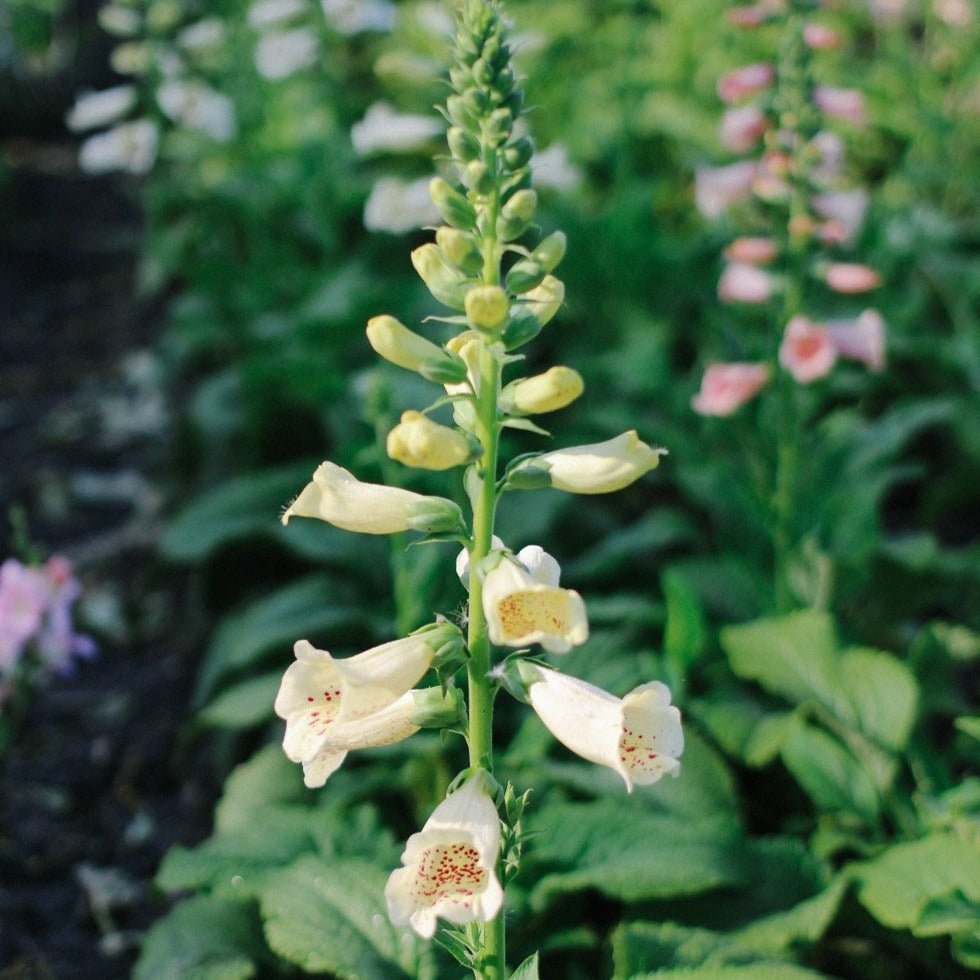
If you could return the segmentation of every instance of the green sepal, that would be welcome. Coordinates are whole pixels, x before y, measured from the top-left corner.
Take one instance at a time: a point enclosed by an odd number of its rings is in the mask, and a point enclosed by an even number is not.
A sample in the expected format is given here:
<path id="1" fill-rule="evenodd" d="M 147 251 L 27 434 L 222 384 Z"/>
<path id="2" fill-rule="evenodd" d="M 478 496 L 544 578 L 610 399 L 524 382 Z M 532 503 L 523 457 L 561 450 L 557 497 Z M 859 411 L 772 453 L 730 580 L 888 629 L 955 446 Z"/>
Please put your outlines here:
<path id="1" fill-rule="evenodd" d="M 530 490 L 547 488 L 551 486 L 550 470 L 547 463 L 538 462 L 538 454 L 529 454 L 522 457 L 517 458 L 508 466 L 502 481 L 502 489 L 513 489 Z"/>
<path id="2" fill-rule="evenodd" d="M 476 223 L 476 211 L 466 195 L 455 189 L 444 179 L 440 177 L 435 177 L 430 180 L 429 189 L 432 201 L 442 217 L 452 227 L 463 230 L 470 230 L 474 228 Z"/>
<path id="3" fill-rule="evenodd" d="M 503 148 L 502 153 L 503 160 L 509 170 L 516 171 L 527 166 L 532 158 L 534 150 L 533 142 L 528 137 L 521 137 Z"/>
<path id="4" fill-rule="evenodd" d="M 531 258 L 535 261 L 548 273 L 552 272 L 562 260 L 565 254 L 567 246 L 567 239 L 563 232 L 556 231 L 542 240 L 532 253 Z"/>
<path id="5" fill-rule="evenodd" d="M 445 728 L 458 725 L 465 716 L 465 700 L 460 689 L 451 686 L 447 689 L 432 687 L 414 693 L 415 705 L 409 720 L 420 728 Z"/>
<path id="6" fill-rule="evenodd" d="M 517 261 L 507 273 L 505 279 L 507 288 L 511 293 L 519 295 L 527 292 L 539 285 L 549 270 L 540 264 L 534 257 Z"/>
<path id="7" fill-rule="evenodd" d="M 502 423 L 502 427 L 531 432 L 543 436 L 550 437 L 551 433 L 525 417 L 512 417 L 507 419 Z"/>
<path id="8" fill-rule="evenodd" d="M 530 309 L 518 305 L 512 308 L 509 322 L 502 334 L 502 339 L 506 350 L 510 351 L 522 346 L 532 340 L 541 332 L 543 325 Z"/>
<path id="9" fill-rule="evenodd" d="M 478 159 L 480 155 L 480 145 L 477 139 L 464 129 L 457 126 L 451 126 L 447 133 L 448 145 L 454 159 L 463 163 Z"/>
<path id="10" fill-rule="evenodd" d="M 435 942 L 448 952 L 458 963 L 468 970 L 473 969 L 473 952 L 465 935 L 462 931 L 442 926 L 435 934 L 433 938 Z"/>

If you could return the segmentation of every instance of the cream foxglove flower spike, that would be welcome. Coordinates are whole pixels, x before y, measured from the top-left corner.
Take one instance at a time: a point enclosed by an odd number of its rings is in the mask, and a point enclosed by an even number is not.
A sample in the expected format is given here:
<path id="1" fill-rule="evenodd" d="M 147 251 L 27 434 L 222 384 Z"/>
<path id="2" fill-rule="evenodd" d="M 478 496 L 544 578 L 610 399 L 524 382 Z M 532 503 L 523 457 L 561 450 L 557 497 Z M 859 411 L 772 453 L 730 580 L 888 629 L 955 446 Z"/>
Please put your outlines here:
<path id="1" fill-rule="evenodd" d="M 430 816 L 422 830 L 409 838 L 401 860 L 404 866 L 390 875 L 385 891 L 390 920 L 397 925 L 410 925 L 421 937 L 430 938 L 435 934 L 438 917 L 459 925 L 477 921 L 488 922 L 497 915 L 503 903 L 503 889 L 495 874 L 500 845 L 500 824 L 497 810 L 486 790 L 482 773 L 477 773 L 443 801 Z"/>
<path id="2" fill-rule="evenodd" d="M 543 667 L 522 662 L 518 668 L 533 708 L 551 733 L 569 749 L 589 761 L 611 768 L 623 778 L 629 792 L 637 785 L 655 783 L 666 773 L 677 776 L 680 766 L 677 757 L 682 753 L 684 742 L 679 710 L 670 704 L 670 690 L 658 680 L 641 685 L 620 699 L 587 682 Z"/>

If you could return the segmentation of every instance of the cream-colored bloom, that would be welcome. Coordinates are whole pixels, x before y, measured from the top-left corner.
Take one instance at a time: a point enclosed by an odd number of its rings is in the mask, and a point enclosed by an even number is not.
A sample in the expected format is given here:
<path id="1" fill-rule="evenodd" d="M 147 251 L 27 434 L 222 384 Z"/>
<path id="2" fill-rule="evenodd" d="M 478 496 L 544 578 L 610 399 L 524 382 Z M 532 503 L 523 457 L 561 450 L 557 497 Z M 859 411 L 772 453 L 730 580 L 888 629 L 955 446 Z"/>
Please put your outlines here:
<path id="1" fill-rule="evenodd" d="M 421 374 L 428 379 L 442 382 L 463 380 L 466 373 L 466 366 L 449 352 L 410 330 L 394 317 L 384 314 L 370 318 L 366 328 L 367 337 L 372 348 L 382 357 L 396 365 Z"/>
<path id="2" fill-rule="evenodd" d="M 314 31 L 304 26 L 288 30 L 275 30 L 260 37 L 254 50 L 254 60 L 257 71 L 265 78 L 271 81 L 281 80 L 313 65 L 318 58 L 318 39 Z"/>
<path id="3" fill-rule="evenodd" d="M 638 687 L 621 699 L 585 681 L 536 665 L 522 664 L 520 668 L 532 706 L 551 733 L 569 749 L 587 760 L 614 769 L 624 780 L 630 793 L 634 786 L 655 783 L 666 773 L 677 776 L 680 766 L 677 757 L 681 754 L 684 743 L 679 710 L 670 704 L 670 690 L 657 680 Z"/>
<path id="4" fill-rule="evenodd" d="M 224 143 L 230 141 L 237 133 L 237 122 L 234 105 L 228 97 L 197 80 L 175 80 L 164 83 L 157 91 L 157 101 L 164 113 L 172 120 L 209 136 L 217 142 Z"/>
<path id="5" fill-rule="evenodd" d="M 86 92 L 78 95 L 72 108 L 65 117 L 67 127 L 74 132 L 80 132 L 109 125 L 116 122 L 127 114 L 137 104 L 138 92 L 134 85 L 125 84 L 94 92 Z"/>
<path id="6" fill-rule="evenodd" d="M 408 466 L 433 470 L 444 470 L 466 463 L 473 456 L 471 444 L 458 430 L 439 424 L 417 411 L 407 411 L 402 414 L 400 422 L 389 432 L 386 443 L 387 452 L 390 457 Z"/>
<path id="7" fill-rule="evenodd" d="M 468 290 L 464 298 L 465 311 L 472 324 L 479 329 L 495 330 L 503 325 L 507 318 L 509 309 L 508 297 L 503 288 L 497 285 L 477 285 Z"/>
<path id="8" fill-rule="evenodd" d="M 548 452 L 524 461 L 512 470 L 509 479 L 517 487 L 539 474 L 547 477 L 547 485 L 570 492 L 585 494 L 599 494 L 620 490 L 658 466 L 660 457 L 666 453 L 665 449 L 651 447 L 639 439 L 634 429 L 601 443 L 579 446 Z"/>
<path id="9" fill-rule="evenodd" d="M 317 468 L 311 481 L 283 514 L 282 521 L 285 525 L 291 517 L 309 517 L 321 519 L 339 528 L 361 533 L 387 534 L 411 529 L 430 532 L 454 529 L 462 518 L 457 504 L 443 498 L 421 495 L 401 488 L 361 482 L 345 469 L 327 460 Z"/>
<path id="10" fill-rule="evenodd" d="M 397 113 L 388 103 L 378 102 L 370 106 L 362 120 L 351 127 L 351 141 L 356 153 L 361 156 L 382 152 L 401 152 L 418 150 L 443 132 L 444 126 L 437 117 Z"/>
<path id="11" fill-rule="evenodd" d="M 445 626 L 378 646 L 348 659 L 336 660 L 327 652 L 314 648 L 306 639 L 294 645 L 296 660 L 286 671 L 275 701 L 275 713 L 287 721 L 283 747 L 289 760 L 303 764 L 306 786 L 322 786 L 330 774 L 340 766 L 348 750 L 390 744 L 414 733 L 418 728 L 411 720 L 416 705 L 410 689 L 431 666 L 435 653 L 453 627 Z"/>
<path id="12" fill-rule="evenodd" d="M 477 773 L 443 801 L 432 813 L 421 831 L 410 837 L 401 858 L 403 866 L 392 873 L 386 886 L 385 896 L 391 921 L 397 925 L 409 925 L 423 938 L 432 938 L 439 918 L 458 925 L 493 920 L 503 905 L 503 889 L 494 872 L 500 847 L 500 825 L 496 807 L 486 791 L 483 773 Z"/>
<path id="13" fill-rule="evenodd" d="M 588 623 L 584 602 L 576 591 L 558 588 L 560 569 L 554 558 L 537 546 L 527 546 L 516 555 L 504 554 L 483 576 L 482 599 L 489 637 L 492 643 L 518 648 L 537 643 L 551 653 L 566 653 L 574 646 L 584 643 L 588 637 Z"/>
<path id="14" fill-rule="evenodd" d="M 584 383 L 579 373 L 573 369 L 566 366 L 555 366 L 542 374 L 517 380 L 506 386 L 501 393 L 500 404 L 504 411 L 522 414 L 542 414 L 562 409 L 578 398 L 584 390 Z"/>
<path id="15" fill-rule="evenodd" d="M 556 314 L 564 301 L 565 293 L 564 283 L 553 275 L 546 275 L 540 284 L 522 295 L 520 302 L 521 306 L 531 311 L 541 325 L 546 325 Z"/>
<path id="16" fill-rule="evenodd" d="M 120 123 L 107 131 L 91 135 L 83 141 L 79 150 L 79 166 L 84 172 L 97 175 L 121 170 L 136 175 L 143 175 L 149 172 L 156 160 L 160 132 L 154 122 L 144 119 Z"/>

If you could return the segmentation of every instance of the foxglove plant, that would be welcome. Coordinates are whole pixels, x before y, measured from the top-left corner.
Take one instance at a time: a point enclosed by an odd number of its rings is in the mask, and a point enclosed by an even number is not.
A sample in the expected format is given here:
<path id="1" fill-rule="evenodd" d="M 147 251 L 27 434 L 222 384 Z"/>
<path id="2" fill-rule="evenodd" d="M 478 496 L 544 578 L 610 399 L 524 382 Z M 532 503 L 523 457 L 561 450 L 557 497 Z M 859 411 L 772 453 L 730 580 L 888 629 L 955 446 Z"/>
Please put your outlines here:
<path id="1" fill-rule="evenodd" d="M 448 176 L 433 178 L 431 199 L 442 219 L 434 240 L 412 252 L 412 263 L 434 297 L 452 312 L 440 320 L 457 332 L 442 344 L 414 332 L 388 314 L 367 323 L 368 342 L 382 358 L 444 388 L 428 408 L 406 412 L 385 440 L 389 456 L 406 466 L 438 471 L 464 468 L 464 506 L 450 499 L 362 481 L 333 462 L 324 462 L 283 516 L 313 518 L 368 535 L 420 531 L 428 541 L 455 541 L 463 546 L 455 566 L 469 594 L 465 633 L 442 618 L 410 636 L 340 661 L 300 640 L 275 704 L 287 724 L 284 748 L 289 758 L 303 763 L 307 785 L 321 786 L 351 749 L 387 744 L 424 727 L 450 727 L 465 733 L 470 761 L 420 832 L 411 837 L 385 892 L 391 919 L 431 938 L 441 918 L 446 947 L 479 978 L 502 980 L 506 976 L 503 910 L 505 885 L 516 872 L 524 840 L 518 824 L 527 799 L 494 779 L 494 699 L 501 689 L 532 705 L 549 729 L 572 751 L 621 773 L 628 788 L 677 773 L 683 741 L 679 715 L 665 686 L 653 681 L 621 699 L 528 658 L 534 645 L 559 656 L 588 640 L 586 607 L 579 593 L 559 585 L 560 569 L 554 558 L 534 544 L 513 553 L 493 532 L 500 494 L 549 486 L 580 494 L 608 493 L 629 485 L 657 466 L 664 450 L 650 447 L 633 430 L 601 443 L 523 455 L 501 467 L 500 436 L 505 427 L 543 433 L 528 416 L 560 410 L 582 394 L 582 379 L 573 369 L 559 365 L 537 375 L 504 382 L 504 374 L 561 306 L 565 288 L 553 273 L 564 253 L 566 239 L 557 231 L 531 247 L 520 243 L 535 220 L 536 196 L 530 185 L 531 140 L 514 132 L 523 105 L 497 0 L 467 0 L 458 12 L 451 94 L 444 107 L 451 166 Z M 453 425 L 437 423 L 428 416 L 442 406 L 452 406 Z M 441 683 L 416 689 L 431 666 Z M 466 670 L 466 695 L 456 688 L 456 676 Z"/>
<path id="2" fill-rule="evenodd" d="M 746 231 L 725 249 L 726 264 L 717 287 L 722 303 L 763 307 L 770 323 L 767 342 L 745 344 L 752 361 L 709 363 L 691 406 L 703 416 L 729 417 L 774 381 L 779 389 L 781 427 L 772 500 L 777 609 L 788 610 L 794 602 L 787 582 L 800 411 L 793 385 L 809 385 L 827 376 L 840 358 L 856 360 L 877 372 L 884 362 L 884 320 L 874 308 L 829 320 L 817 315 L 830 307 L 833 296 L 861 296 L 880 285 L 879 273 L 861 263 L 843 260 L 839 254 L 853 244 L 869 201 L 866 191 L 846 186 L 843 176 L 843 141 L 828 127 L 836 121 L 861 126 L 865 118 L 861 92 L 817 83 L 811 52 L 839 47 L 844 40 L 836 30 L 810 18 L 821 3 L 810 0 L 768 0 L 729 11 L 729 20 L 740 29 L 774 28 L 780 42 L 775 62 L 756 62 L 730 72 L 718 80 L 718 95 L 727 106 L 720 127 L 721 142 L 734 153 L 757 152 L 757 157 L 699 171 L 696 184 L 697 206 L 712 220 L 731 210 Z"/>

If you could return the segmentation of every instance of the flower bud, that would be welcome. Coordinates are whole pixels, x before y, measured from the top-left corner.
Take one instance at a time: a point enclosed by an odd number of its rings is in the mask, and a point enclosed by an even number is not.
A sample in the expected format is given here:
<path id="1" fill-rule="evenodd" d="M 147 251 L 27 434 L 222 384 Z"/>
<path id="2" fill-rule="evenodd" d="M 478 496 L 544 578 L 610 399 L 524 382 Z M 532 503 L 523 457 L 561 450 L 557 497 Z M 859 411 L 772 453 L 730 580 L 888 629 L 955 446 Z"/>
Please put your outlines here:
<path id="1" fill-rule="evenodd" d="M 449 689 L 444 694 L 440 686 L 411 691 L 413 708 L 409 718 L 410 722 L 418 728 L 444 728 L 458 723 L 465 718 L 465 712 L 462 691 L 458 688 Z"/>
<path id="2" fill-rule="evenodd" d="M 459 267 L 467 274 L 474 275 L 482 269 L 482 259 L 472 234 L 447 226 L 440 226 L 436 231 L 436 243 L 450 262 Z"/>
<path id="3" fill-rule="evenodd" d="M 510 269 L 507 273 L 505 279 L 508 290 L 517 295 L 523 294 L 536 287 L 542 282 L 547 270 L 532 257 L 519 260 Z"/>
<path id="4" fill-rule="evenodd" d="M 493 331 L 498 329 L 507 319 L 509 308 L 509 300 L 504 289 L 496 285 L 482 285 L 473 287 L 467 291 L 464 300 L 465 311 L 472 324 L 479 329 Z"/>
<path id="5" fill-rule="evenodd" d="M 523 298 L 524 307 L 532 312 L 542 326 L 547 324 L 554 316 L 564 301 L 565 289 L 563 282 L 551 275 L 547 275 L 542 281 L 539 286 L 527 292 Z"/>
<path id="6" fill-rule="evenodd" d="M 862 293 L 876 288 L 880 285 L 881 277 L 876 271 L 865 265 L 857 263 L 845 263 L 836 262 L 828 264 L 824 270 L 824 277 L 829 288 L 839 293 L 850 294 Z"/>
<path id="7" fill-rule="evenodd" d="M 747 65 L 726 74 L 719 79 L 717 86 L 717 92 L 723 102 L 732 103 L 762 91 L 769 87 L 775 79 L 775 70 L 772 64 L 760 62 Z"/>
<path id="8" fill-rule="evenodd" d="M 490 113 L 483 129 L 484 138 L 493 146 L 498 146 L 506 141 L 510 136 L 513 126 L 514 114 L 507 108 L 499 108 Z"/>
<path id="9" fill-rule="evenodd" d="M 699 391 L 692 400 L 692 408 L 701 415 L 720 417 L 727 417 L 752 398 L 765 386 L 769 379 L 769 370 L 765 364 L 757 363 L 736 362 L 732 363 L 716 363 L 708 366 L 703 377 Z"/>
<path id="10" fill-rule="evenodd" d="M 577 371 L 565 366 L 556 366 L 539 375 L 515 381 L 505 387 L 501 393 L 500 404 L 504 411 L 522 414 L 543 414 L 561 409 L 570 404 L 581 395 L 584 389 L 584 383 Z"/>
<path id="11" fill-rule="evenodd" d="M 390 458 L 412 467 L 439 471 L 462 465 L 473 457 L 470 442 L 457 430 L 434 422 L 426 416 L 416 411 L 407 411 L 401 415 L 400 423 L 389 432 L 386 443 L 387 452 Z"/>
<path id="12" fill-rule="evenodd" d="M 436 208 L 447 223 L 454 227 L 462 229 L 471 229 L 475 226 L 476 214 L 472 204 L 465 195 L 451 187 L 447 181 L 440 177 L 436 177 L 431 180 L 429 185 L 430 195 Z"/>
<path id="13" fill-rule="evenodd" d="M 504 162 L 510 170 L 515 171 L 527 165 L 532 158 L 534 149 L 532 141 L 526 137 L 522 137 L 503 149 L 502 154 Z"/>
<path id="14" fill-rule="evenodd" d="M 463 169 L 463 177 L 466 184 L 477 193 L 485 195 L 491 193 L 495 186 L 495 180 L 493 172 L 482 160 L 471 160 Z"/>
<path id="15" fill-rule="evenodd" d="M 532 222 L 536 212 L 537 204 L 537 194 L 531 189 L 520 189 L 513 194 L 503 206 L 498 224 L 498 234 L 503 241 L 510 241 L 515 239 L 525 232 Z"/>
<path id="16" fill-rule="evenodd" d="M 459 161 L 466 162 L 477 159 L 480 154 L 480 146 L 478 141 L 467 131 L 457 126 L 451 126 L 447 133 L 447 139 L 450 150 L 454 158 Z"/>
<path id="17" fill-rule="evenodd" d="M 566 252 L 567 240 L 563 232 L 557 231 L 542 240 L 532 253 L 531 258 L 548 273 L 552 272 L 562 260 Z"/>
<path id="18" fill-rule="evenodd" d="M 372 318 L 368 323 L 366 331 L 369 342 L 374 350 L 386 360 L 396 365 L 416 372 L 430 380 L 440 383 L 453 383 L 466 380 L 466 365 L 457 357 L 423 337 L 411 331 L 391 315 L 381 315 Z"/>
<path id="19" fill-rule="evenodd" d="M 777 256 L 778 248 L 774 239 L 766 237 L 739 237 L 731 242 L 724 250 L 724 255 L 730 262 L 751 265 L 764 265 L 770 263 Z"/>
<path id="20" fill-rule="evenodd" d="M 466 275 L 460 269 L 449 261 L 439 247 L 434 243 L 427 243 L 414 250 L 411 254 L 413 266 L 434 297 L 450 308 L 459 310 L 463 309 L 463 299 L 467 289 Z"/>
<path id="21" fill-rule="evenodd" d="M 407 529 L 429 534 L 456 534 L 466 532 L 462 511 L 457 504 L 445 498 L 433 497 L 420 497 L 409 506 L 407 513 Z"/>
<path id="22" fill-rule="evenodd" d="M 478 125 L 478 121 L 472 114 L 461 96 L 457 94 L 449 96 L 446 101 L 446 109 L 450 120 L 455 126 L 465 130 L 472 129 Z"/>
<path id="23" fill-rule="evenodd" d="M 730 263 L 724 270 L 719 280 L 717 290 L 719 298 L 724 302 L 765 303 L 773 292 L 773 281 L 770 274 L 753 266 L 741 263 Z"/>

